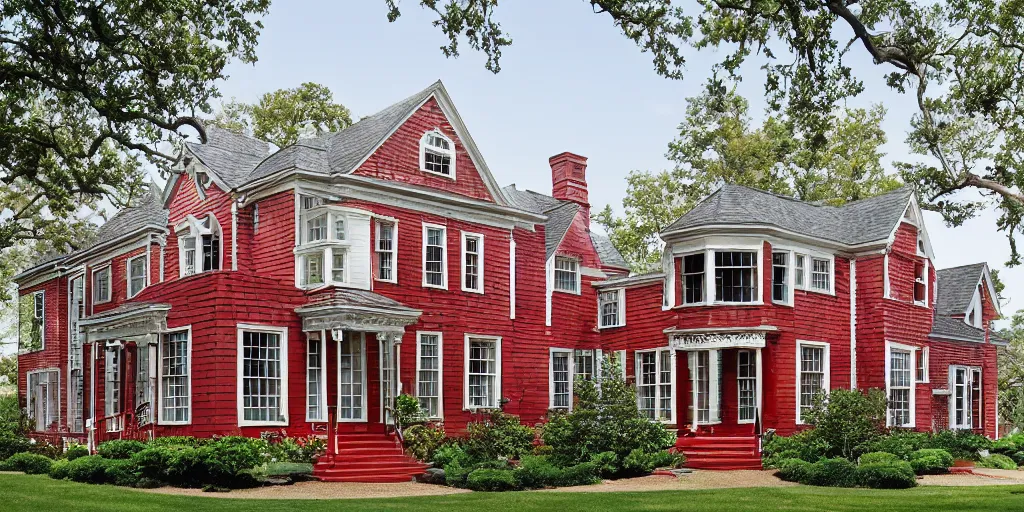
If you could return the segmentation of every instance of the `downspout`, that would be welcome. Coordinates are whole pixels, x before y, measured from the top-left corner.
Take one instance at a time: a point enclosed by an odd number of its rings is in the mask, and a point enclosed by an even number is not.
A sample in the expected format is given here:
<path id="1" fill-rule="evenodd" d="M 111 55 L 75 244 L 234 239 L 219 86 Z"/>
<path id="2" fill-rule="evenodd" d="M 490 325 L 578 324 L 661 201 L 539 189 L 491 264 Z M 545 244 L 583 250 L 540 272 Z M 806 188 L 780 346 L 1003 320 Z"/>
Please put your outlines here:
<path id="1" fill-rule="evenodd" d="M 509 295 L 510 307 L 510 320 L 514 320 L 516 316 L 516 242 L 513 234 L 510 233 L 510 259 L 509 267 L 510 271 L 510 291 Z"/>
<path id="2" fill-rule="evenodd" d="M 237 220 L 238 214 L 237 205 L 237 201 L 232 200 L 231 206 L 232 228 L 232 234 L 231 238 L 232 244 L 231 256 L 232 260 L 232 271 L 238 271 L 237 262 L 237 230 L 238 224 Z"/>
<path id="3" fill-rule="evenodd" d="M 857 354 L 856 350 L 857 346 L 856 333 L 857 324 L 856 297 L 857 288 L 856 275 L 856 260 L 851 258 L 850 263 L 850 369 L 851 389 L 857 389 Z"/>

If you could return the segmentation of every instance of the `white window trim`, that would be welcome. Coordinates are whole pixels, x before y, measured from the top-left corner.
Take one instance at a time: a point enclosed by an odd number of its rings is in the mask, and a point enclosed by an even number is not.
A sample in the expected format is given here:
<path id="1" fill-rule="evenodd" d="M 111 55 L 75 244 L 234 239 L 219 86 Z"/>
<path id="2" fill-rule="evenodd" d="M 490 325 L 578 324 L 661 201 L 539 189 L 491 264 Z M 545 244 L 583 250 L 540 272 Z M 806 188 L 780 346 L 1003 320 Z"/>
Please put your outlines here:
<path id="1" fill-rule="evenodd" d="M 560 410 L 571 411 L 573 403 L 573 390 L 575 379 L 575 363 L 574 350 L 570 349 L 552 347 L 549 350 L 548 360 L 549 376 L 548 385 L 549 383 L 549 410 Z M 556 407 L 554 402 L 555 396 L 555 390 L 554 369 L 552 363 L 553 356 L 557 353 L 563 353 L 567 354 L 568 362 L 569 388 L 569 399 L 567 407 Z"/>
<path id="2" fill-rule="evenodd" d="M 790 304 L 795 304 L 795 290 L 801 290 L 807 292 L 835 296 L 836 282 L 835 277 L 836 267 L 835 254 L 829 253 L 823 250 L 800 246 L 791 245 L 787 243 L 772 244 L 773 252 L 790 252 L 788 266 L 791 276 L 789 277 L 790 287 Z M 823 290 L 812 287 L 813 259 L 829 260 L 829 290 Z M 804 267 L 800 273 L 803 278 L 803 285 L 798 285 L 796 281 L 796 275 L 798 271 L 796 264 L 797 256 L 804 258 Z"/>
<path id="3" fill-rule="evenodd" d="M 342 418 L 340 413 L 341 407 L 340 399 L 338 399 L 335 407 L 336 411 L 336 423 L 367 423 L 369 418 L 368 413 L 368 385 L 367 350 L 365 333 L 358 332 L 359 339 L 360 347 L 361 370 L 362 409 L 360 418 Z M 341 359 L 340 345 L 343 339 L 339 338 L 334 340 L 336 357 L 336 397 L 341 397 L 341 382 L 337 375 L 340 375 Z"/>
<path id="4" fill-rule="evenodd" d="M 305 421 L 311 423 L 324 423 L 328 422 L 327 388 L 328 373 L 327 368 L 327 339 L 328 333 L 324 331 L 319 331 L 320 355 L 320 363 L 321 379 L 319 392 L 323 398 L 323 402 L 321 406 L 323 418 L 314 418 L 309 415 L 309 406 L 308 402 L 309 394 L 309 368 L 308 364 L 309 358 L 309 333 L 307 333 L 307 344 L 305 354 L 304 364 L 305 374 L 305 391 L 304 395 L 306 399 L 305 408 Z"/>
<path id="5" fill-rule="evenodd" d="M 90 276 L 90 288 L 92 288 L 92 305 L 109 303 L 113 300 L 112 277 L 112 266 L 109 262 L 91 269 Z M 105 270 L 108 272 L 108 284 L 107 289 L 108 291 L 107 298 L 103 300 L 97 300 L 95 293 L 95 275 Z"/>
<path id="6" fill-rule="evenodd" d="M 26 372 L 26 408 L 31 404 L 33 389 L 29 384 L 31 375 L 46 373 L 56 372 L 57 378 L 56 394 L 54 404 L 56 409 L 55 422 L 57 425 L 61 425 L 61 404 L 62 399 L 61 372 L 59 368 L 54 367 L 48 368 L 41 368 Z M 34 424 L 38 419 L 33 416 Z"/>
<path id="7" fill-rule="evenodd" d="M 709 264 L 708 260 L 709 254 L 709 250 L 701 250 L 699 251 L 692 251 L 680 254 L 676 256 L 680 262 L 680 275 L 678 276 L 679 288 L 682 295 L 677 299 L 681 302 L 679 307 L 706 306 L 711 302 L 708 297 L 709 290 L 707 289 L 708 283 L 708 272 Z M 699 302 L 686 303 L 685 258 L 689 256 L 697 255 L 698 254 L 704 254 L 704 260 L 703 300 Z M 711 281 L 713 284 L 713 277 Z"/>
<path id="8" fill-rule="evenodd" d="M 147 254 L 144 253 L 127 259 L 125 264 L 126 266 L 126 297 L 130 299 L 136 296 L 148 287 L 149 283 L 148 275 L 149 275 L 148 261 Z M 137 294 L 131 294 L 131 285 L 132 279 L 131 270 L 132 262 L 141 258 L 143 261 L 143 285 Z"/>
<path id="9" fill-rule="evenodd" d="M 157 351 L 157 391 L 156 389 L 157 402 L 156 406 L 151 408 L 154 412 L 157 420 L 156 425 L 191 425 L 193 416 L 193 402 L 194 395 L 192 377 L 194 373 L 192 353 L 193 346 L 192 325 L 186 325 L 188 326 L 172 328 L 160 333 L 160 338 Z M 163 343 L 165 335 L 177 333 L 184 331 L 187 333 L 186 350 L 188 373 L 187 377 L 189 398 L 187 411 L 188 421 L 168 421 L 163 419 L 163 364 Z"/>
<path id="10" fill-rule="evenodd" d="M 484 270 L 485 266 L 484 255 L 484 235 L 479 233 L 460 231 L 460 255 L 461 259 L 460 284 L 461 290 L 465 292 L 484 294 Z M 466 250 L 466 242 L 468 238 L 477 238 L 478 242 L 477 257 L 478 257 L 477 266 L 477 288 L 467 288 L 465 285 L 466 259 L 467 255 Z"/>
<path id="11" fill-rule="evenodd" d="M 914 300 L 915 305 L 927 308 L 929 307 L 929 299 L 930 285 L 929 287 L 930 264 L 929 260 L 925 258 L 923 261 L 923 275 L 924 295 L 924 299 L 920 301 Z M 915 275 L 914 279 L 915 291 L 916 289 L 917 280 L 916 273 L 916 266 L 917 262 L 915 262 Z"/>
<path id="12" fill-rule="evenodd" d="M 660 380 L 661 362 L 661 358 L 666 355 L 671 358 L 670 365 L 670 384 L 672 392 L 672 397 L 670 403 L 670 417 L 666 419 L 658 420 L 662 424 L 677 424 L 677 409 L 678 395 L 676 363 L 676 350 L 668 348 L 661 347 L 656 349 L 634 350 L 634 378 L 639 383 L 640 375 L 639 360 L 641 354 L 654 352 L 656 355 L 655 363 L 656 381 L 654 385 L 655 391 L 655 410 L 656 414 L 660 410 L 661 392 L 660 394 L 662 384 Z M 637 396 L 637 404 L 639 409 L 639 393 Z M 717 377 L 711 381 L 717 383 Z"/>
<path id="13" fill-rule="evenodd" d="M 972 431 L 974 422 L 973 384 L 970 380 L 974 371 L 978 371 L 979 376 L 983 378 L 983 373 L 981 367 L 975 366 L 953 364 L 948 366 L 948 377 L 950 394 L 948 406 L 949 418 L 948 426 L 952 430 L 967 430 Z M 970 418 L 967 424 L 957 424 L 955 421 L 955 371 L 962 368 L 965 372 L 965 419 L 969 414 Z M 979 409 L 983 413 L 981 409 L 984 405 L 984 397 L 982 392 L 982 403 Z M 983 383 L 978 385 L 984 392 Z M 983 425 L 984 419 L 981 420 Z"/>
<path id="14" fill-rule="evenodd" d="M 448 273 L 449 251 L 447 236 L 447 226 L 438 224 L 422 223 L 422 257 L 421 261 L 422 287 L 448 290 Z M 427 280 L 427 270 L 426 266 L 427 262 L 428 233 L 428 229 L 440 229 L 442 232 L 442 285 L 429 284 Z"/>
<path id="15" fill-rule="evenodd" d="M 835 257 L 831 255 L 829 256 L 823 256 L 808 254 L 805 260 L 805 268 L 807 275 L 805 279 L 806 291 L 811 292 L 835 296 Z M 829 266 L 828 276 L 829 282 L 828 289 L 815 288 L 813 284 L 813 277 L 814 273 L 813 269 L 815 260 L 820 260 L 827 261 Z"/>
<path id="16" fill-rule="evenodd" d="M 502 338 L 499 336 L 475 334 L 466 333 L 464 336 L 464 384 L 463 388 L 464 400 L 463 405 L 465 410 L 469 411 L 488 410 L 500 408 L 502 399 L 502 380 L 503 376 L 502 365 L 502 355 L 501 346 Z M 495 356 L 496 371 L 495 382 L 495 403 L 493 407 L 476 407 L 470 405 L 469 388 L 470 338 L 479 339 L 490 340 L 495 342 L 496 351 Z"/>
<path id="17" fill-rule="evenodd" d="M 237 378 L 236 412 L 239 426 L 285 426 L 289 424 L 288 398 L 290 393 L 288 366 L 289 355 L 288 348 L 288 327 L 254 324 L 238 323 L 236 327 L 237 335 L 237 342 L 236 346 L 237 356 L 236 378 Z M 245 332 L 259 332 L 279 334 L 281 344 L 280 352 L 281 376 L 281 411 L 284 421 L 253 421 L 244 419 L 243 360 L 244 356 L 243 343 L 243 336 Z"/>
<path id="18" fill-rule="evenodd" d="M 419 162 L 420 170 L 431 175 L 449 179 L 456 180 L 456 154 L 457 156 L 456 146 L 453 140 L 442 132 L 439 127 L 435 128 L 424 133 L 419 142 Z M 426 140 L 429 135 L 436 135 L 446 140 L 449 144 L 451 149 L 447 151 L 435 148 L 431 148 L 432 151 L 443 153 L 447 153 L 450 158 L 450 174 L 445 174 L 426 169 L 425 154 L 427 149 Z"/>
<path id="19" fill-rule="evenodd" d="M 625 295 L 626 291 L 625 288 L 619 288 L 617 289 L 612 289 L 598 290 L 598 313 L 597 324 L 599 329 L 604 329 L 622 327 L 626 326 L 626 313 L 625 309 L 626 301 Z M 618 296 L 617 299 L 617 316 L 616 323 L 612 325 L 603 325 L 603 316 L 601 300 L 600 298 L 602 293 L 607 293 L 610 292 L 616 292 Z"/>
<path id="20" fill-rule="evenodd" d="M 887 340 L 885 347 L 885 384 L 887 405 L 886 410 L 886 426 L 891 427 L 912 428 L 916 426 L 916 363 L 918 347 L 896 343 Z M 911 375 L 910 381 L 909 406 L 909 423 L 901 425 L 894 425 L 892 421 L 891 409 L 888 404 L 890 400 L 891 392 L 891 355 L 894 350 L 909 353 L 909 363 Z"/>
<path id="21" fill-rule="evenodd" d="M 760 414 L 758 399 L 760 392 L 761 376 L 760 376 L 758 360 L 760 359 L 760 350 L 756 349 L 741 349 L 736 351 L 736 361 L 737 367 L 736 371 L 737 385 L 737 424 L 751 424 L 755 423 L 757 418 Z M 754 418 L 747 420 L 740 419 L 740 409 L 739 405 L 741 393 L 739 382 L 742 379 L 751 379 L 740 377 L 740 362 L 738 354 L 741 351 L 745 351 L 750 352 L 752 359 L 753 370 L 756 374 L 753 378 L 755 388 L 754 393 L 754 403 L 755 411 Z"/>
<path id="22" fill-rule="evenodd" d="M 682 258 L 703 252 L 705 256 L 704 289 L 704 298 L 703 302 L 685 303 L 685 289 L 682 290 L 683 296 L 679 298 L 680 304 L 674 307 L 726 306 L 749 305 L 764 305 L 764 257 L 763 240 L 755 246 L 750 244 L 724 245 L 709 245 L 702 247 L 698 250 L 691 250 L 675 254 L 674 257 L 680 259 L 681 270 L 683 267 Z M 755 253 L 756 287 L 756 293 L 753 301 L 743 302 L 721 301 L 717 299 L 717 293 L 715 283 L 715 276 L 716 266 L 714 260 L 715 252 L 751 252 Z"/>
<path id="23" fill-rule="evenodd" d="M 795 281 L 796 267 L 795 263 L 796 253 L 791 250 L 780 250 L 773 247 L 771 252 L 772 256 L 771 284 L 772 288 L 770 291 L 771 302 L 774 304 L 793 307 L 795 303 Z M 786 254 L 786 298 L 783 300 L 774 300 L 774 266 L 774 254 Z M 805 258 L 805 271 L 806 269 L 806 255 Z"/>
<path id="24" fill-rule="evenodd" d="M 33 304 L 33 318 L 35 315 L 35 306 L 36 296 L 41 295 L 42 297 L 42 315 L 40 319 L 40 347 L 31 351 L 32 352 L 37 352 L 45 350 L 46 346 L 46 330 L 47 325 L 46 318 L 46 292 L 44 288 L 31 293 Z M 19 325 L 19 337 L 21 330 Z M 20 314 L 19 316 L 19 323 L 20 321 Z"/>
<path id="25" fill-rule="evenodd" d="M 820 347 L 824 348 L 823 361 L 823 392 L 828 393 L 831 391 L 830 380 L 831 367 L 830 352 L 830 343 L 797 339 L 796 347 L 795 371 L 796 377 L 796 389 L 795 416 L 797 425 L 805 425 L 801 412 L 801 376 L 802 372 L 801 365 L 801 350 L 803 346 Z"/>
<path id="26" fill-rule="evenodd" d="M 883 260 L 883 298 L 887 299 L 891 299 L 891 290 L 889 270 L 889 254 L 885 253 Z"/>
<path id="27" fill-rule="evenodd" d="M 438 367 L 437 371 L 438 377 L 438 416 L 427 417 L 429 419 L 444 420 L 444 393 L 443 369 L 444 365 L 443 352 L 443 333 L 439 331 L 416 331 L 416 361 L 415 388 L 417 399 L 419 395 L 419 376 L 422 369 L 421 362 L 421 357 L 422 353 L 420 340 L 423 335 L 432 335 L 437 337 L 438 343 Z"/>
<path id="28" fill-rule="evenodd" d="M 563 254 L 557 254 L 552 256 L 552 291 L 554 292 L 575 295 L 581 295 L 582 290 L 582 261 L 580 257 Z M 557 266 L 557 262 L 558 258 L 569 259 L 576 261 L 576 269 L 575 273 L 576 281 L 576 290 L 574 291 L 559 289 L 557 286 L 557 273 L 559 270 Z"/>
<path id="29" fill-rule="evenodd" d="M 374 279 L 377 281 L 397 284 L 398 262 L 398 233 L 399 223 L 398 219 L 382 216 L 374 216 L 374 236 L 372 241 L 374 258 L 373 263 Z M 392 249 L 389 251 L 392 256 L 391 279 L 382 279 L 379 275 L 379 258 L 376 256 L 380 253 L 378 241 L 380 236 L 381 224 L 390 224 L 392 228 Z"/>
<path id="30" fill-rule="evenodd" d="M 917 360 L 915 357 L 914 379 L 916 383 L 929 384 L 930 382 L 930 349 L 927 347 L 921 347 L 919 352 L 921 357 L 923 358 L 924 368 L 924 377 L 921 381 L 917 379 Z"/>
<path id="31" fill-rule="evenodd" d="M 224 249 L 225 237 L 222 227 L 214 214 L 210 212 L 201 218 L 208 219 L 210 224 L 209 228 L 200 227 L 200 219 L 190 214 L 175 227 L 175 233 L 179 256 L 178 260 L 179 278 L 201 274 L 208 271 L 203 269 L 204 256 L 203 251 L 202 236 L 208 234 L 212 235 L 216 232 L 218 240 L 218 270 L 224 270 Z M 185 275 L 184 255 L 185 249 L 181 239 L 190 237 L 195 239 L 195 272 L 189 275 Z"/>

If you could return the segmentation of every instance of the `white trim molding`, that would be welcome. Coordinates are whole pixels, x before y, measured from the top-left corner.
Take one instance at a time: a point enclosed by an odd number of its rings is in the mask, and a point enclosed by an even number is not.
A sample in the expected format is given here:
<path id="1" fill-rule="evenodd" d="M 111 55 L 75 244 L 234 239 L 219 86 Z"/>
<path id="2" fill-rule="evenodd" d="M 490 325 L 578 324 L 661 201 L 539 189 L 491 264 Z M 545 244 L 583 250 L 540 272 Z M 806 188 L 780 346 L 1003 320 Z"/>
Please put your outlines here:
<path id="1" fill-rule="evenodd" d="M 501 346 L 502 338 L 498 336 L 465 333 L 464 338 L 464 369 L 463 373 L 464 377 L 464 397 L 463 405 L 465 410 L 474 411 L 500 408 L 502 401 L 502 359 Z M 495 369 L 493 391 L 493 403 L 483 406 L 472 406 L 470 403 L 470 344 L 471 340 L 479 340 L 493 342 L 495 346 Z"/>
<path id="2" fill-rule="evenodd" d="M 447 226 L 423 222 L 422 225 L 422 260 L 421 272 L 422 276 L 421 285 L 425 288 L 434 288 L 447 290 L 449 282 L 448 277 L 448 273 L 449 249 L 447 241 Z M 432 229 L 440 230 L 442 238 L 441 243 L 441 271 L 442 285 L 428 283 L 427 274 L 427 263 L 428 231 Z"/>
<path id="3" fill-rule="evenodd" d="M 170 328 L 164 332 L 160 333 L 157 352 L 157 387 L 156 391 L 157 403 L 151 409 L 158 425 L 191 425 L 193 417 L 194 390 L 192 377 L 194 373 L 192 353 L 193 347 L 192 325 L 188 325 L 180 327 Z M 188 396 L 187 419 L 183 421 L 166 421 L 163 414 L 164 392 L 163 380 L 165 376 L 163 363 L 164 353 L 164 343 L 167 336 L 181 332 L 186 332 L 186 361 Z"/>
<path id="4" fill-rule="evenodd" d="M 796 342 L 796 356 L 795 360 L 796 388 L 795 416 L 797 425 L 802 425 L 806 424 L 803 420 L 801 406 L 801 393 L 802 381 L 801 376 L 803 372 L 802 365 L 802 353 L 802 347 L 823 348 L 822 365 L 823 379 L 820 392 L 829 393 L 831 389 L 831 383 L 830 374 L 831 370 L 830 353 L 830 343 L 826 342 L 804 340 L 798 339 Z"/>
<path id="5" fill-rule="evenodd" d="M 289 355 L 288 348 L 288 327 L 256 324 L 238 323 L 236 327 L 237 335 L 237 372 L 237 417 L 239 426 L 288 426 L 289 375 L 288 370 Z M 243 342 L 245 333 L 258 333 L 275 334 L 279 335 L 278 360 L 280 375 L 279 420 L 244 420 L 244 353 Z"/>

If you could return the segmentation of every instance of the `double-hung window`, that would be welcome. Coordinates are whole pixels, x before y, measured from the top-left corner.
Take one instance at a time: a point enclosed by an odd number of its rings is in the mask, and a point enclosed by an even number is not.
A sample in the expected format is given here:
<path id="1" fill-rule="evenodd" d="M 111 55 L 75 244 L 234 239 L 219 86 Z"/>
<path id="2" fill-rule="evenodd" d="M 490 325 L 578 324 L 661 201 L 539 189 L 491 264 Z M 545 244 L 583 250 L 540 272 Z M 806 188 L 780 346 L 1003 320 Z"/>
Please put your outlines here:
<path id="1" fill-rule="evenodd" d="M 453 141 L 436 129 L 424 134 L 420 142 L 420 163 L 422 171 L 455 179 L 455 161 L 456 157 Z"/>
<path id="2" fill-rule="evenodd" d="M 239 399 L 238 403 L 240 425 L 274 425 L 287 424 L 287 328 L 278 328 L 240 325 L 238 331 L 239 345 L 238 356 L 239 372 L 238 391 Z"/>
<path id="3" fill-rule="evenodd" d="M 804 289 L 806 285 L 805 283 L 806 265 L 806 256 L 801 254 L 794 254 L 794 276 L 795 288 L 800 289 Z"/>
<path id="4" fill-rule="evenodd" d="M 494 409 L 500 405 L 501 395 L 501 357 L 500 338 L 467 335 L 465 352 L 466 362 L 465 402 L 467 409 Z"/>
<path id="5" fill-rule="evenodd" d="M 685 255 L 682 260 L 682 266 L 683 276 L 682 280 L 683 304 L 697 304 L 705 302 L 705 263 L 706 259 L 704 253 Z"/>
<path id="6" fill-rule="evenodd" d="M 395 266 L 395 256 L 397 227 L 395 223 L 383 221 L 376 221 L 376 239 L 375 244 L 377 257 L 376 262 L 377 267 L 376 278 L 381 281 L 392 282 L 397 282 Z"/>
<path id="7" fill-rule="evenodd" d="M 122 427 L 120 414 L 122 413 L 122 391 L 121 380 L 123 360 L 123 348 L 108 345 L 105 352 L 104 378 L 104 396 L 106 416 L 111 417 L 107 422 L 106 428 L 108 432 L 120 431 Z"/>
<path id="8" fill-rule="evenodd" d="M 446 227 L 424 224 L 423 229 L 423 286 L 447 289 L 447 244 Z"/>
<path id="9" fill-rule="evenodd" d="M 576 378 L 588 381 L 593 380 L 596 375 L 599 375 L 600 369 L 599 362 L 597 358 L 598 351 L 590 349 L 576 349 L 574 352 L 573 377 L 575 381 Z"/>
<path id="10" fill-rule="evenodd" d="M 443 418 L 442 388 L 442 342 L 442 334 L 438 332 L 418 332 L 417 337 L 417 396 L 422 410 L 428 418 Z"/>
<path id="11" fill-rule="evenodd" d="M 672 391 L 674 383 L 674 350 L 659 349 L 648 351 L 636 351 L 636 380 L 638 407 L 641 413 L 651 420 L 671 422 L 675 420 L 675 409 Z"/>
<path id="12" fill-rule="evenodd" d="M 327 215 L 324 213 L 310 218 L 306 221 L 307 235 L 306 242 L 312 242 L 327 240 Z"/>
<path id="13" fill-rule="evenodd" d="M 111 269 L 109 265 L 105 267 L 94 271 L 92 275 L 93 285 L 93 303 L 96 304 L 107 302 L 111 300 Z"/>
<path id="14" fill-rule="evenodd" d="M 146 285 L 146 272 L 147 264 L 146 255 L 144 254 L 129 259 L 126 264 L 128 272 L 128 298 L 133 297 L 142 291 Z"/>
<path id="15" fill-rule="evenodd" d="M 913 350 L 891 347 L 889 352 L 888 385 L 889 419 L 889 425 L 900 427 L 913 426 L 913 383 L 912 366 Z"/>
<path id="16" fill-rule="evenodd" d="M 462 254 L 462 290 L 471 292 L 484 293 L 483 278 L 483 272 L 484 238 L 482 234 L 471 233 L 463 232 L 461 236 Z"/>
<path id="17" fill-rule="evenodd" d="M 738 423 L 751 423 L 755 421 L 757 404 L 756 393 L 757 393 L 756 386 L 757 375 L 756 364 L 756 352 L 752 350 L 738 350 L 737 357 L 738 419 Z"/>
<path id="18" fill-rule="evenodd" d="M 827 393 L 829 386 L 829 362 L 828 345 L 824 343 L 798 341 L 797 348 L 798 354 L 797 367 L 798 397 L 797 424 L 804 423 L 804 419 L 807 413 L 814 407 L 817 397 L 823 393 Z"/>
<path id="19" fill-rule="evenodd" d="M 580 278 L 579 259 L 566 256 L 555 256 L 554 263 L 554 290 L 570 293 L 578 294 L 580 289 Z"/>
<path id="20" fill-rule="evenodd" d="M 789 252 L 776 252 L 772 254 L 772 299 L 774 302 L 789 303 L 789 287 L 788 276 Z"/>
<path id="21" fill-rule="evenodd" d="M 556 349 L 552 348 L 550 352 L 549 382 L 550 390 L 550 407 L 553 409 L 569 409 L 572 403 L 573 388 L 572 363 L 572 351 L 565 349 Z"/>
<path id="22" fill-rule="evenodd" d="M 59 370 L 54 369 L 27 372 L 27 413 L 30 423 L 36 431 L 46 431 L 58 426 L 60 411 L 58 399 L 60 389 L 59 380 Z"/>
<path id="23" fill-rule="evenodd" d="M 324 284 L 324 259 L 323 252 L 319 251 L 303 255 L 302 260 L 303 268 L 301 284 L 304 286 L 315 286 Z"/>
<path id="24" fill-rule="evenodd" d="M 915 269 L 914 290 L 914 300 L 915 304 L 928 307 L 928 259 L 914 262 Z"/>
<path id="25" fill-rule="evenodd" d="M 831 260 L 820 258 L 811 258 L 811 271 L 810 288 L 815 291 L 831 293 Z"/>
<path id="26" fill-rule="evenodd" d="M 19 349 L 25 351 L 42 350 L 45 346 L 45 291 L 41 290 L 20 297 L 18 302 L 19 328 Z"/>
<path id="27" fill-rule="evenodd" d="M 186 424 L 190 422 L 191 403 L 190 368 L 190 330 L 185 330 L 164 334 L 161 343 L 160 358 L 161 362 L 160 373 L 160 400 L 159 419 L 161 424 Z"/>
<path id="28" fill-rule="evenodd" d="M 716 300 L 722 302 L 754 302 L 757 298 L 757 253 L 746 251 L 715 251 L 715 274 Z"/>
<path id="29" fill-rule="evenodd" d="M 603 328 L 610 327 L 619 327 L 625 325 L 624 297 L 625 293 L 624 289 L 600 291 L 598 296 L 599 314 L 599 327 Z"/>
<path id="30" fill-rule="evenodd" d="M 326 393 L 326 383 L 324 373 L 326 358 L 325 346 L 321 331 L 309 332 L 307 342 L 306 365 L 307 406 L 306 421 L 325 421 L 327 414 L 325 401 Z"/>
<path id="31" fill-rule="evenodd" d="M 916 366 L 915 377 L 916 382 L 921 383 L 929 383 L 929 347 L 923 347 L 917 351 L 915 366 Z"/>

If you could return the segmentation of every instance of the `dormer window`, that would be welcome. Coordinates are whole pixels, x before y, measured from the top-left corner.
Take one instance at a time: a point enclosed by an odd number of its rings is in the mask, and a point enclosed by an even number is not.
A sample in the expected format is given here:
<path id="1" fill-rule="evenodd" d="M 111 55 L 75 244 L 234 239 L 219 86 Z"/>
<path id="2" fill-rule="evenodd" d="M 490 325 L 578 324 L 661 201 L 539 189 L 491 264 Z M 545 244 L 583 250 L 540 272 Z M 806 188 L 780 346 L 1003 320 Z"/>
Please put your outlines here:
<path id="1" fill-rule="evenodd" d="M 189 215 L 177 228 L 179 251 L 179 276 L 183 277 L 206 271 L 221 270 L 221 231 L 220 226 L 215 217 L 211 214 L 201 220 Z"/>
<path id="2" fill-rule="evenodd" d="M 437 129 L 424 134 L 420 142 L 420 166 L 422 171 L 440 175 L 451 178 L 455 178 L 455 158 L 454 143 Z"/>

